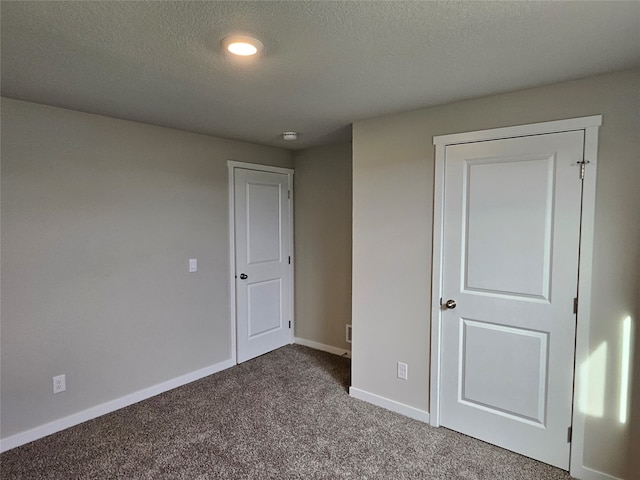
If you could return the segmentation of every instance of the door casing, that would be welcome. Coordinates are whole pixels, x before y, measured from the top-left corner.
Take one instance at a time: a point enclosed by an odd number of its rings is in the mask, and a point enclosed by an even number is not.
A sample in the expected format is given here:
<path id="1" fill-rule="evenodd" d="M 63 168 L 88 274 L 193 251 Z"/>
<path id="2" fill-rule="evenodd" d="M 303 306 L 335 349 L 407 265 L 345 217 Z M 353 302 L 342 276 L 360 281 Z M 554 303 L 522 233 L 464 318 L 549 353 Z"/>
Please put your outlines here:
<path id="1" fill-rule="evenodd" d="M 587 360 L 589 353 L 588 343 L 591 318 L 590 307 L 595 207 L 595 195 L 597 163 L 598 130 L 602 122 L 602 115 L 571 119 L 438 136 L 432 138 L 435 149 L 433 240 L 432 285 L 431 300 L 431 348 L 430 383 L 430 424 L 436 427 L 440 425 L 439 411 L 440 399 L 441 308 L 443 263 L 444 184 L 445 174 L 445 147 L 449 145 L 580 130 L 585 132 L 584 159 L 587 163 L 583 182 L 578 291 L 578 307 L 576 337 L 575 366 Z M 577 400 L 574 393 L 572 422 L 573 434 L 570 459 L 570 474 L 582 479 L 587 473 L 583 464 L 585 416 L 577 406 Z M 582 379 L 574 374 L 574 391 L 580 391 Z M 576 175 L 580 174 L 580 166 L 576 164 Z"/>
<path id="2" fill-rule="evenodd" d="M 295 260 L 293 239 L 294 235 L 294 213 L 293 169 L 257 164 L 248 163 L 229 160 L 227 164 L 228 168 L 229 196 L 229 273 L 230 299 L 230 313 L 231 323 L 230 328 L 231 360 L 236 364 L 238 363 L 237 352 L 237 327 L 235 261 L 235 175 L 235 169 L 241 169 L 262 171 L 282 174 L 286 174 L 288 178 L 288 188 L 291 193 L 289 208 L 289 220 L 290 230 L 289 235 L 291 263 L 291 269 L 289 286 L 290 292 L 290 304 L 291 326 L 288 340 L 293 344 L 295 323 L 294 306 L 294 264 Z"/>

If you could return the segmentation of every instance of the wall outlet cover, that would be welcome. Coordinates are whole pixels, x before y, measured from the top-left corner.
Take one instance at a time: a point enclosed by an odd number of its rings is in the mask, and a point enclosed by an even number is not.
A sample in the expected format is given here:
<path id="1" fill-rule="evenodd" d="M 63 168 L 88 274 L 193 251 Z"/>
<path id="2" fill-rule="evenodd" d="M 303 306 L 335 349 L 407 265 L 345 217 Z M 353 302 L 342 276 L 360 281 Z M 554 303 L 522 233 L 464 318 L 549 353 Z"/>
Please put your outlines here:
<path id="1" fill-rule="evenodd" d="M 406 380 L 408 379 L 408 366 L 407 364 L 402 362 L 398 362 L 397 365 L 397 377 L 401 379 Z"/>
<path id="2" fill-rule="evenodd" d="M 66 390 L 66 377 L 63 373 L 63 375 L 54 376 L 53 379 L 53 393 L 55 394 L 60 393 Z"/>

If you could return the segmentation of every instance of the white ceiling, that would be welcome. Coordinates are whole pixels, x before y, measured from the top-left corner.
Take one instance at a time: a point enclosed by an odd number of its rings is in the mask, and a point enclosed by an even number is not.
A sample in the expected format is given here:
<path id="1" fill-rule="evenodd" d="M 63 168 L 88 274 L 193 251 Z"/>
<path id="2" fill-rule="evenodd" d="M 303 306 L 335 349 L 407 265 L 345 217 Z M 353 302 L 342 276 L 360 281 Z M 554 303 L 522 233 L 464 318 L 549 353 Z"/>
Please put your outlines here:
<path id="1" fill-rule="evenodd" d="M 549 2 L 305 1 L 113 2 L 25 2 L 1 1 L 2 96 L 218 136 L 295 149 L 350 139 L 350 125 L 355 121 L 384 114 L 640 66 L 640 2 Z M 232 33 L 254 34 L 266 44 L 260 58 L 241 61 L 224 56 L 219 46 L 221 38 Z M 296 144 L 286 143 L 278 135 L 287 129 L 301 132 Z"/>

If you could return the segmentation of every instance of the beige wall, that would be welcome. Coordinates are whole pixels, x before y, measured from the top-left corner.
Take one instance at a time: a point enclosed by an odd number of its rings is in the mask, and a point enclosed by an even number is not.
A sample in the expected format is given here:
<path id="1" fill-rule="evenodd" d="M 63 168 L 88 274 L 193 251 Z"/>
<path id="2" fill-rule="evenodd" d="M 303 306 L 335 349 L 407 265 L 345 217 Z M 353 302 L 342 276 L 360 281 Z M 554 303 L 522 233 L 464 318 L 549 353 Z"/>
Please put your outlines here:
<path id="1" fill-rule="evenodd" d="M 230 358 L 228 207 L 228 182 L 227 159 L 292 167 L 291 154 L 287 151 L 16 101 L 2 99 L 1 229 L 2 241 L 1 397 L 3 438 Z M 65 373 L 68 391 L 52 396 L 52 376 Z M 199 272 L 188 274 L 188 257 L 198 257 Z"/>
<path id="2" fill-rule="evenodd" d="M 345 338 L 345 326 L 351 322 L 351 189 L 352 180 L 351 143 L 303 150 L 294 154 L 295 180 L 295 276 L 296 280 L 295 327 L 296 337 L 345 350 L 351 349 Z"/>
<path id="3" fill-rule="evenodd" d="M 603 418 L 587 418 L 584 463 L 587 467 L 622 477 L 628 443 L 629 425 L 618 423 L 621 339 L 621 322 L 628 314 L 633 317 L 638 333 L 640 276 L 640 189 L 637 184 L 640 178 L 640 69 L 591 78 L 488 97 L 357 122 L 353 129 L 353 325 L 354 331 L 352 381 L 354 387 L 426 411 L 429 404 L 430 281 L 434 152 L 432 137 L 438 135 L 598 114 L 604 114 L 600 135 L 594 249 L 591 348 L 596 349 L 601 342 L 608 343 L 607 383 L 604 387 L 606 412 Z M 409 363 L 409 381 L 396 379 L 396 361 Z"/>

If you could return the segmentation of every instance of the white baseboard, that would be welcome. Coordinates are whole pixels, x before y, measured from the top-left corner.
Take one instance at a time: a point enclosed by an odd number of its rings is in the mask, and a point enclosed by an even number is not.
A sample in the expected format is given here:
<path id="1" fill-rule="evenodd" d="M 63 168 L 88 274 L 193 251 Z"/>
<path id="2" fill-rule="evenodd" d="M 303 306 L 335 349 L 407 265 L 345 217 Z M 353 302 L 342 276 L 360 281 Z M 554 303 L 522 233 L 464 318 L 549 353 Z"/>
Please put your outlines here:
<path id="1" fill-rule="evenodd" d="M 350 387 L 349 394 L 353 397 L 375 405 L 423 422 L 429 423 L 429 412 L 424 411 L 401 403 L 354 387 Z"/>
<path id="2" fill-rule="evenodd" d="M 294 343 L 312 348 L 318 350 L 330 353 L 335 355 L 342 356 L 347 358 L 351 358 L 351 351 L 323 344 L 309 340 L 304 339 L 297 337 L 294 338 Z"/>
<path id="3" fill-rule="evenodd" d="M 211 366 L 189 373 L 121 397 L 95 406 L 68 416 L 0 440 L 0 453 L 36 440 L 87 421 L 112 412 L 189 383 L 229 368 L 236 365 L 234 360 L 230 359 Z"/>
<path id="4" fill-rule="evenodd" d="M 581 466 L 576 469 L 572 469 L 569 473 L 573 477 L 580 480 L 622 480 L 621 478 L 613 476 L 609 474 L 586 467 Z"/>

